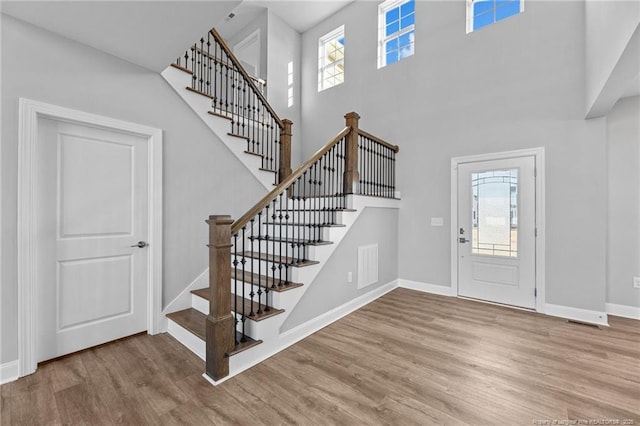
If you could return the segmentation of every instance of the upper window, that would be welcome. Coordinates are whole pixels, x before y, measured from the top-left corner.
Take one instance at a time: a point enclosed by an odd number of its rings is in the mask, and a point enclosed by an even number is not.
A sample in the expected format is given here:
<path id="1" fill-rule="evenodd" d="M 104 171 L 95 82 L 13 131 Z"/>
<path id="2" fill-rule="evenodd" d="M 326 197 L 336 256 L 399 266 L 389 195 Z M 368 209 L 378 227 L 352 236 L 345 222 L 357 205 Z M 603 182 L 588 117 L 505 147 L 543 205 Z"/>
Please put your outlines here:
<path id="1" fill-rule="evenodd" d="M 319 38 L 319 59 L 318 82 L 318 92 L 344 82 L 344 25 Z"/>
<path id="2" fill-rule="evenodd" d="M 519 13 L 524 10 L 524 0 L 467 0 L 467 33 L 469 33 Z"/>
<path id="3" fill-rule="evenodd" d="M 380 4 L 378 9 L 379 15 L 378 58 L 378 68 L 391 64 L 414 54 L 415 10 L 415 0 L 387 0 Z"/>

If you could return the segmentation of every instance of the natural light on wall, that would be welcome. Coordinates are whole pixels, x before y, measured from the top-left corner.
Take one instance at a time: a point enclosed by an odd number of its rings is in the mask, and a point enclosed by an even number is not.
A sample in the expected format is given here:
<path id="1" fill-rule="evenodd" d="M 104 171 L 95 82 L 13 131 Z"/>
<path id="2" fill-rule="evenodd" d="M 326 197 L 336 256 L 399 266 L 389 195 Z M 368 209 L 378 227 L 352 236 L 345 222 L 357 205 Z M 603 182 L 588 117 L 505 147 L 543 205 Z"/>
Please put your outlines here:
<path id="1" fill-rule="evenodd" d="M 287 67 L 288 77 L 288 88 L 287 92 L 288 102 L 287 101 L 288 107 L 293 107 L 293 61 L 289 61 Z"/>
<path id="2" fill-rule="evenodd" d="M 378 12 L 378 68 L 386 66 L 410 56 L 414 55 L 415 37 L 415 0 L 387 0 L 379 5 Z"/>
<path id="3" fill-rule="evenodd" d="M 318 90 L 319 92 L 344 82 L 344 55 L 345 51 L 344 40 L 344 25 L 319 38 L 319 47 Z"/>
<path id="4" fill-rule="evenodd" d="M 467 34 L 499 21 L 518 14 L 524 11 L 524 0 L 467 0 Z"/>

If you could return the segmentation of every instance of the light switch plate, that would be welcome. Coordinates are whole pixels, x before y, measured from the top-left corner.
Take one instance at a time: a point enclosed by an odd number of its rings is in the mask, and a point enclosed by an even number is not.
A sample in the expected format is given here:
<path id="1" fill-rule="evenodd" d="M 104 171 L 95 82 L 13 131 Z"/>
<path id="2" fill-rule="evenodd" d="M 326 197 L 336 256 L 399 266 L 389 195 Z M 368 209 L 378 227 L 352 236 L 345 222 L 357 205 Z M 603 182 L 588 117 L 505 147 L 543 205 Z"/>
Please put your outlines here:
<path id="1" fill-rule="evenodd" d="M 443 226 L 443 218 L 441 217 L 432 217 L 431 220 L 431 226 Z"/>

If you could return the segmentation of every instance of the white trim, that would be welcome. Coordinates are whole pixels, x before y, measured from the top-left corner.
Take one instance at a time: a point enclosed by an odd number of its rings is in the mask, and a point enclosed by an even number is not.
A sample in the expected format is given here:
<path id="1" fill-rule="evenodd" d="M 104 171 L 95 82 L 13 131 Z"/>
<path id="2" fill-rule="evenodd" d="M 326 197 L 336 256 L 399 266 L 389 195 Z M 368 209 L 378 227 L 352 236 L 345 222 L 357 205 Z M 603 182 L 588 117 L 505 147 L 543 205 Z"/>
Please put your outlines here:
<path id="1" fill-rule="evenodd" d="M 537 232 L 535 255 L 535 277 L 537 293 L 536 302 L 536 312 L 545 313 L 545 297 L 546 292 L 545 277 L 546 266 L 545 259 L 546 245 L 545 238 L 545 151 L 544 147 L 503 152 L 456 157 L 451 158 L 451 230 L 451 272 L 452 288 L 457 296 L 458 292 L 458 246 L 457 242 L 458 236 L 457 232 L 458 214 L 458 164 L 532 156 L 535 158 L 536 179 L 535 208 L 535 225 Z"/>
<path id="2" fill-rule="evenodd" d="M 16 381 L 19 377 L 19 372 L 20 364 L 19 360 L 15 360 L 7 363 L 0 364 L 0 385 L 11 382 Z"/>
<path id="3" fill-rule="evenodd" d="M 630 306 L 610 303 L 606 303 L 605 307 L 607 314 L 615 316 L 633 319 L 640 320 L 640 307 Z"/>
<path id="4" fill-rule="evenodd" d="M 160 332 L 162 293 L 162 234 L 163 228 L 162 211 L 162 130 L 124 121 L 28 99 L 19 98 L 18 169 L 18 221 L 17 225 L 18 235 L 17 263 L 18 267 L 18 341 L 19 377 L 33 373 L 36 369 L 35 341 L 36 335 L 35 326 L 35 273 L 36 269 L 35 248 L 38 241 L 35 226 L 35 212 L 37 208 L 35 197 L 35 164 L 39 117 L 91 125 L 146 137 L 148 141 L 149 191 L 149 215 L 148 219 L 149 247 L 147 288 L 148 300 L 148 313 L 147 322 L 148 334 L 155 334 Z"/>
<path id="5" fill-rule="evenodd" d="M 257 52 L 257 58 L 255 58 L 257 61 L 255 68 L 255 77 L 259 79 L 261 75 L 260 73 L 262 53 L 261 38 L 261 33 L 260 28 L 258 28 L 250 34 L 240 42 L 236 43 L 232 49 L 236 57 L 240 56 L 239 51 L 249 45 L 255 41 L 258 47 Z"/>
<path id="6" fill-rule="evenodd" d="M 608 326 L 607 313 L 603 312 L 578 308 L 560 305 L 546 304 L 545 308 L 545 312 L 547 315 L 564 318 L 568 320 L 572 320 L 585 323 L 604 326 Z"/>
<path id="7" fill-rule="evenodd" d="M 414 8 L 414 24 L 407 28 L 401 29 L 389 36 L 386 35 L 386 13 L 391 9 L 401 6 L 410 0 L 386 0 L 378 5 L 378 49 L 377 68 L 379 69 L 387 66 L 385 46 L 388 41 L 394 38 L 399 38 L 400 36 L 415 30 L 415 20 L 416 12 Z M 417 1 L 414 2 L 414 7 L 417 7 Z M 401 14 L 398 21 L 401 22 Z M 399 58 L 397 62 L 405 58 Z M 415 40 L 414 42 L 414 50 L 415 48 Z"/>
<path id="8" fill-rule="evenodd" d="M 326 63 L 327 56 L 326 52 L 326 48 L 329 43 L 334 40 L 337 41 L 341 36 L 344 40 L 345 34 L 345 26 L 344 24 L 319 38 L 318 43 L 318 56 L 319 60 L 318 67 L 318 92 L 320 92 L 343 83 L 345 80 L 345 72 L 344 68 L 345 60 L 345 46 L 343 43 L 343 55 L 342 59 L 337 59 L 330 63 Z M 325 72 L 327 69 L 335 64 L 336 69 L 339 63 L 343 64 L 342 78 L 342 82 L 335 82 L 331 85 L 328 84 Z"/>
<path id="9" fill-rule="evenodd" d="M 431 284 L 402 279 L 398 279 L 398 287 L 403 288 L 414 290 L 422 292 L 446 296 L 453 297 L 457 296 L 456 292 L 451 286 L 439 285 Z"/>

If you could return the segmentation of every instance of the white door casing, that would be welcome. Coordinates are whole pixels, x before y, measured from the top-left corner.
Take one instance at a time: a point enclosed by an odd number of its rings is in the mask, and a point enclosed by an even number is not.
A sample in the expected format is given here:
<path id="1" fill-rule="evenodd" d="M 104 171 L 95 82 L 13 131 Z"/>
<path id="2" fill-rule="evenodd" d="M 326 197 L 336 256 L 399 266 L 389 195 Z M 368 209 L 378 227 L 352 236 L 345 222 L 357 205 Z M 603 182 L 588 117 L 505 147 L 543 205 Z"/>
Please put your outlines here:
<path id="1" fill-rule="evenodd" d="M 39 362 L 147 330 L 147 269 L 148 247 L 134 247 L 137 241 L 148 241 L 148 164 L 147 139 L 140 136 L 78 124 L 42 118 L 39 122 L 37 144 L 36 223 L 38 238 L 36 284 L 36 357 Z"/>
<path id="2" fill-rule="evenodd" d="M 110 253 L 109 261 L 102 265 L 112 264 L 128 265 L 133 257 L 141 258 L 143 268 L 130 268 L 131 275 L 138 274 L 144 281 L 142 287 L 147 296 L 144 309 L 136 309 L 143 317 L 144 327 L 151 335 L 161 331 L 162 271 L 162 130 L 26 99 L 20 99 L 19 132 L 18 227 L 18 352 L 21 377 L 36 371 L 38 356 L 36 343 L 40 330 L 38 323 L 38 292 L 37 279 L 47 271 L 39 269 L 40 241 L 47 241 L 47 235 L 42 235 L 38 218 L 41 213 L 57 217 L 61 207 L 56 200 L 53 212 L 41 212 L 38 198 L 39 162 L 42 157 L 38 137 L 41 132 L 39 128 L 46 119 L 55 120 L 63 126 L 74 125 L 87 131 L 115 134 L 138 141 L 140 151 L 144 150 L 146 172 L 141 185 L 149 189 L 137 203 L 149 206 L 143 212 L 144 229 L 140 234 L 147 237 L 148 246 L 142 256 L 133 255 L 134 248 L 128 248 L 129 253 Z M 54 268 L 54 273 L 76 278 L 68 282 L 78 290 L 87 273 L 96 265 L 96 250 L 104 241 L 96 237 L 96 227 L 89 221 L 52 226 L 55 234 L 62 229 L 62 235 L 69 234 L 63 241 L 53 243 L 55 249 L 60 251 L 62 266 Z M 100 325 L 108 316 L 117 317 L 116 311 L 120 310 L 123 317 L 130 308 L 112 300 L 90 312 L 91 306 L 55 317 L 56 325 L 68 330 L 80 330 L 85 323 Z M 128 147 L 93 140 L 92 156 L 101 156 L 106 163 L 127 155 Z M 52 159 L 51 164 L 87 154 L 81 139 L 67 131 L 65 153 Z M 104 218 L 106 223 L 98 233 L 117 235 L 121 233 L 112 225 L 127 222 L 120 209 L 120 218 Z M 74 182 L 66 191 L 71 194 L 83 185 L 77 178 L 78 174 L 89 172 L 86 166 L 68 170 Z M 70 212 L 89 209 L 94 217 L 101 214 L 97 208 L 85 200 L 66 208 Z M 106 287 L 115 281 L 113 277 L 103 277 L 100 284 Z M 55 298 L 51 303 L 70 302 L 63 293 L 61 298 Z M 126 178 L 116 180 L 115 186 L 122 188 Z M 129 293 L 131 302 L 135 299 L 135 293 Z M 60 180 L 55 176 L 54 188 Z M 124 269 L 115 268 L 122 274 Z M 103 155 L 108 152 L 115 155 Z"/>
<path id="3" fill-rule="evenodd" d="M 535 158 L 531 156 L 496 160 L 458 164 L 458 295 L 530 309 L 535 307 Z"/>
<path id="4" fill-rule="evenodd" d="M 450 233 L 451 243 L 451 265 L 452 293 L 458 295 L 465 296 L 465 288 L 460 293 L 461 281 L 459 266 L 459 258 L 463 251 L 471 250 L 470 243 L 460 243 L 459 238 L 464 237 L 471 240 L 470 232 L 462 236 L 458 225 L 460 208 L 459 203 L 459 183 L 465 164 L 526 157 L 532 157 L 534 169 L 534 206 L 533 210 L 534 236 L 534 282 L 533 286 L 537 295 L 533 307 L 537 312 L 545 313 L 545 202 L 545 160 L 544 147 L 496 153 L 473 155 L 461 157 L 455 157 L 451 159 L 451 225 Z M 488 273 L 486 269 L 478 272 Z"/>

